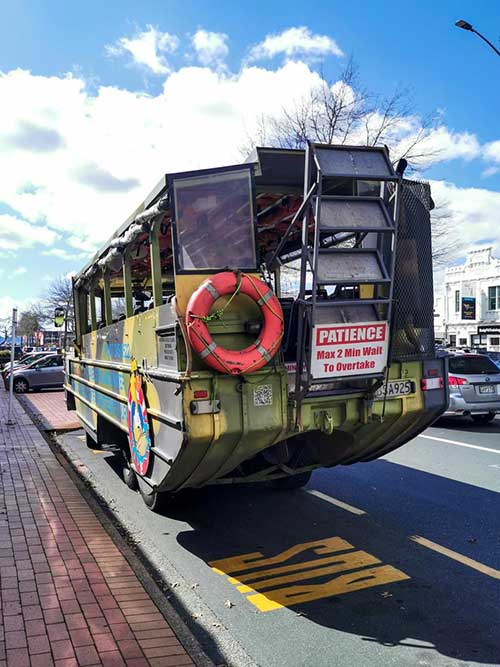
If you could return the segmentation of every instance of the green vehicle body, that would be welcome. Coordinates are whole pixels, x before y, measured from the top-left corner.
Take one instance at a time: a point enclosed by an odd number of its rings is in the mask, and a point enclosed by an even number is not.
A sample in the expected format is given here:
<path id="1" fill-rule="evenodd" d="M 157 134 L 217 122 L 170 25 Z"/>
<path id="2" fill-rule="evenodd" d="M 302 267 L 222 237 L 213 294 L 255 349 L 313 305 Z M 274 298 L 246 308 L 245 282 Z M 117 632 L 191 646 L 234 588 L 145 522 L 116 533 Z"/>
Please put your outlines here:
<path id="1" fill-rule="evenodd" d="M 158 224 L 147 231 L 152 276 L 141 288 L 151 291 L 150 308 L 133 314 L 133 262 L 124 250 L 121 267 L 92 274 L 93 268 L 113 245 L 109 243 L 77 277 L 74 284 L 77 333 L 75 357 L 67 357 L 66 387 L 68 408 L 75 409 L 88 436 L 95 442 L 111 442 L 121 445 L 134 473 L 130 456 L 128 402 L 132 358 L 138 364 L 147 411 L 151 443 L 147 474 L 134 474 L 144 497 L 212 484 L 269 481 L 292 477 L 323 467 L 366 461 L 382 456 L 416 436 L 443 412 L 447 404 L 445 362 L 430 353 L 406 359 L 390 359 L 383 381 L 409 381 L 411 392 L 394 398 L 374 394 L 361 379 L 331 385 L 325 390 L 312 391 L 298 401 L 295 391 L 296 368 L 291 368 L 282 349 L 262 368 L 246 375 L 228 375 L 214 371 L 188 348 L 183 317 L 188 299 L 210 272 L 201 271 L 184 274 L 173 269 L 168 276 L 163 275 Z M 215 309 L 225 308 L 223 318 L 210 321 L 207 326 L 216 343 L 228 349 L 241 349 L 255 341 L 247 323 L 260 320 L 258 305 L 238 296 L 227 306 L 227 296 L 216 301 Z M 124 235 L 143 210 L 153 207 L 167 187 L 164 181 L 118 231 L 114 239 Z M 115 318 L 112 311 L 113 277 L 123 271 L 120 296 L 125 317 Z M 427 392 L 425 378 L 441 379 Z M 101 313 L 96 313 L 95 289 L 100 293 Z"/>

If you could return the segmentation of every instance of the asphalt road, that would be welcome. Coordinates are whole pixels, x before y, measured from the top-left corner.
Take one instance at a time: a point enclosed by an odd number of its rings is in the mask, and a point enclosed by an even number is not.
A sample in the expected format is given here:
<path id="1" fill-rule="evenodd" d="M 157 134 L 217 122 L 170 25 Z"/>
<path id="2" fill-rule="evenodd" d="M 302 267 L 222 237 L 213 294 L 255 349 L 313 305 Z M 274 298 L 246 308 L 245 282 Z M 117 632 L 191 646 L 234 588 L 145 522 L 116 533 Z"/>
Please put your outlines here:
<path id="1" fill-rule="evenodd" d="M 487 665 L 500 665 L 500 418 L 485 426 L 444 420 L 393 454 L 374 462 L 316 472 L 306 490 L 281 493 L 261 486 L 205 488 L 173 504 L 166 515 L 155 515 L 144 506 L 140 497 L 121 482 L 116 454 L 88 450 L 80 432 L 60 437 L 60 444 L 133 537 L 138 548 L 167 582 L 166 594 L 176 604 L 216 664 L 287 666 Z"/>

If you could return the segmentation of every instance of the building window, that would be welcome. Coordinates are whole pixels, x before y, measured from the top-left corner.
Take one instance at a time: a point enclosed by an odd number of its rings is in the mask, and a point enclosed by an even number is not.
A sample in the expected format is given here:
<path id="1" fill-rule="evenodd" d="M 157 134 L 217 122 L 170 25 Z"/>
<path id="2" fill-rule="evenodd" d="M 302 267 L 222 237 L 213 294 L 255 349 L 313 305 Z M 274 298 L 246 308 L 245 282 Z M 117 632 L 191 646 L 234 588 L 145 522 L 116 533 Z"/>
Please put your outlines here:
<path id="1" fill-rule="evenodd" d="M 456 345 L 456 335 L 449 335 L 449 343 L 451 347 L 455 347 Z"/>
<path id="2" fill-rule="evenodd" d="M 457 290 L 455 292 L 455 312 L 460 312 L 460 292 L 461 291 Z"/>
<path id="3" fill-rule="evenodd" d="M 499 346 L 500 344 L 500 337 L 491 337 L 490 340 L 490 345 L 497 346 Z"/>
<path id="4" fill-rule="evenodd" d="M 467 338 L 460 338 L 459 341 L 459 345 L 462 346 L 467 346 Z"/>
<path id="5" fill-rule="evenodd" d="M 490 286 L 488 289 L 488 310 L 500 310 L 500 286 Z"/>

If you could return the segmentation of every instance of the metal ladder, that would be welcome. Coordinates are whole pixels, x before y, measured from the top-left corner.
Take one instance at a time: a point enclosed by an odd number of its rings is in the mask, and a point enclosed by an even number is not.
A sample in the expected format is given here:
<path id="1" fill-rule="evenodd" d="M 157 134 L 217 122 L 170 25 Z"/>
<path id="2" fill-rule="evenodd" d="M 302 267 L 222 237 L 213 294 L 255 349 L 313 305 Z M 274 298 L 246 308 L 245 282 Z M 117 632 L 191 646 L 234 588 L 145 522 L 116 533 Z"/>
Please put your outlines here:
<path id="1" fill-rule="evenodd" d="M 308 143 L 305 154 L 305 172 L 300 265 L 300 289 L 297 301 L 298 317 L 295 398 L 298 404 L 309 395 L 312 386 L 336 381 L 335 374 L 328 378 L 315 376 L 310 364 L 316 326 L 368 322 L 386 322 L 390 333 L 397 225 L 399 210 L 401 175 L 393 169 L 386 147 L 357 147 Z M 362 373 L 347 379 L 352 380 L 383 378 L 385 369 L 375 373 Z M 361 180 L 373 190 L 367 197 L 359 194 Z M 351 195 L 339 195 L 334 192 L 342 185 L 351 189 Z"/>

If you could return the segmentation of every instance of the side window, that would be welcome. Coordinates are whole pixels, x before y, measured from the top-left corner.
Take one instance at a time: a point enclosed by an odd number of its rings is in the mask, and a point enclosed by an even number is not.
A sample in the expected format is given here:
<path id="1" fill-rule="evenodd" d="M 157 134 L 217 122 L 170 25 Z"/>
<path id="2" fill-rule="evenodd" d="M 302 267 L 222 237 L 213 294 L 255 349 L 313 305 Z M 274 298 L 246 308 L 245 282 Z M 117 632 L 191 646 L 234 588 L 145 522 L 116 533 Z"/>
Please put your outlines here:
<path id="1" fill-rule="evenodd" d="M 111 305 L 112 321 L 116 322 L 125 318 L 125 297 L 122 266 L 120 266 L 118 270 L 111 272 L 110 277 Z"/>
<path id="2" fill-rule="evenodd" d="M 133 308 L 133 314 L 135 315 L 147 310 L 152 302 L 152 277 L 149 238 L 148 234 L 144 233 L 135 240 L 130 251 L 130 261 L 132 284 Z"/>
<path id="3" fill-rule="evenodd" d="M 204 175 L 192 176 L 174 177 L 172 187 L 175 213 L 176 247 L 177 269 L 183 271 L 216 270 L 228 267 L 246 269 L 256 268 L 255 230 L 252 173 L 250 167 L 234 170 L 218 170 Z"/>

